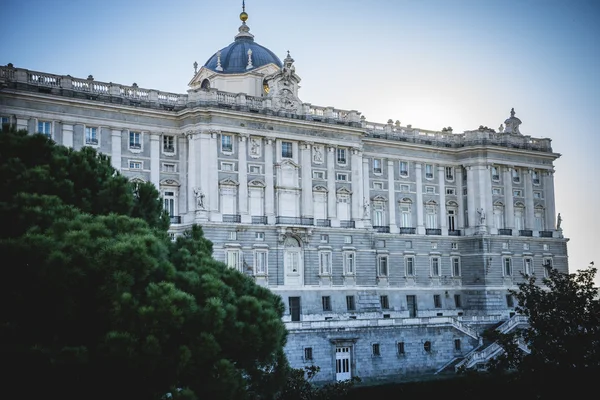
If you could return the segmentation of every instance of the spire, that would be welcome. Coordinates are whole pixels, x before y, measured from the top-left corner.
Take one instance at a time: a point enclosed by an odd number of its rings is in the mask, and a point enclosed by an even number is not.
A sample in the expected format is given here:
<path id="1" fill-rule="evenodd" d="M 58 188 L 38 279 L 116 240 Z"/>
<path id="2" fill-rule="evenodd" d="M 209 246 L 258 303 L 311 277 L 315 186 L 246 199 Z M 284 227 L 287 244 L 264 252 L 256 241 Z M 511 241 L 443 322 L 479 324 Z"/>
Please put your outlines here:
<path id="1" fill-rule="evenodd" d="M 248 39 L 253 40 L 254 36 L 250 33 L 249 32 L 250 28 L 246 25 L 246 22 L 248 18 L 248 15 L 245 10 L 245 0 L 243 0 L 242 3 L 242 12 L 241 12 L 239 17 L 242 22 L 242 25 L 238 28 L 239 33 L 235 36 L 235 40 L 242 39 Z"/>

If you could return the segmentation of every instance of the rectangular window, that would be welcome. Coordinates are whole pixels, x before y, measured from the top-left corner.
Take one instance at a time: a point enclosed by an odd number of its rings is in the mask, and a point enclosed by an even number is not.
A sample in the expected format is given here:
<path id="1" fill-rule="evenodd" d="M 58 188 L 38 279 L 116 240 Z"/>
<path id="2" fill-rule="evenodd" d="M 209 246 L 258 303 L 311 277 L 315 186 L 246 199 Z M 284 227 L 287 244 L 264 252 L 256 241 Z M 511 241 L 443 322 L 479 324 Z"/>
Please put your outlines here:
<path id="1" fill-rule="evenodd" d="M 309 361 L 313 360 L 313 354 L 312 347 L 306 347 L 308 348 L 304 348 L 304 359 L 305 361 Z"/>
<path id="2" fill-rule="evenodd" d="M 348 181 L 348 174 L 344 173 L 337 173 L 336 176 L 336 180 L 339 181 Z"/>
<path id="3" fill-rule="evenodd" d="M 373 182 L 373 189 L 376 190 L 384 190 L 384 183 L 382 182 Z"/>
<path id="4" fill-rule="evenodd" d="M 446 188 L 446 195 L 456 195 L 456 189 L 454 188 Z"/>
<path id="5" fill-rule="evenodd" d="M 426 186 L 425 191 L 428 194 L 435 194 L 435 187 L 433 186 Z"/>
<path id="6" fill-rule="evenodd" d="M 520 172 L 518 168 L 513 168 L 512 171 L 512 178 L 514 183 L 520 183 Z"/>
<path id="7" fill-rule="evenodd" d="M 441 276 L 440 275 L 440 258 L 438 257 L 432 257 L 431 260 L 431 275 L 435 277 Z"/>
<path id="8" fill-rule="evenodd" d="M 226 253 L 226 263 L 229 268 L 232 268 L 237 270 L 241 272 L 241 259 L 239 250 L 228 250 Z"/>
<path id="9" fill-rule="evenodd" d="M 507 307 L 514 307 L 514 300 L 512 295 L 507 293 L 506 298 Z"/>
<path id="10" fill-rule="evenodd" d="M 426 164 L 425 167 L 425 175 L 426 179 L 433 179 L 434 177 L 434 169 L 432 164 Z"/>
<path id="11" fill-rule="evenodd" d="M 538 171 L 534 170 L 532 170 L 532 183 L 535 185 L 539 185 L 540 183 L 540 176 Z"/>
<path id="12" fill-rule="evenodd" d="M 510 277 L 511 275 L 512 277 L 512 263 L 511 258 L 506 257 L 506 258 L 503 259 L 504 271 L 504 276 Z"/>
<path id="13" fill-rule="evenodd" d="M 533 270 L 533 262 L 532 258 L 526 257 L 528 258 L 524 258 L 524 264 L 523 271 L 525 275 L 533 275 L 534 271 Z"/>
<path id="14" fill-rule="evenodd" d="M 345 252 L 344 255 L 344 263 L 345 273 L 348 275 L 353 275 L 355 270 L 355 253 L 353 252 Z"/>
<path id="15" fill-rule="evenodd" d="M 380 302 L 381 308 L 385 310 L 389 309 L 389 299 L 387 295 L 384 295 L 380 296 Z"/>
<path id="16" fill-rule="evenodd" d="M 45 135 L 49 137 L 52 137 L 52 122 L 48 121 L 38 121 L 37 133 L 40 133 Z"/>
<path id="17" fill-rule="evenodd" d="M 454 250 L 458 250 L 458 242 L 452 242 L 451 245 L 451 249 Z"/>
<path id="18" fill-rule="evenodd" d="M 352 295 L 348 295 L 350 296 L 346 296 L 346 300 L 347 308 L 348 311 L 354 311 L 356 310 L 355 305 L 355 297 Z"/>
<path id="19" fill-rule="evenodd" d="M 164 136 L 163 137 L 163 152 L 168 153 L 174 153 L 175 151 L 175 141 L 173 136 L 170 136 L 166 135 Z"/>
<path id="20" fill-rule="evenodd" d="M 509 248 L 509 242 L 503 242 L 502 245 L 502 249 L 504 250 L 508 250 Z"/>
<path id="21" fill-rule="evenodd" d="M 544 258 L 543 261 L 542 265 L 544 270 L 544 277 L 548 277 L 549 275 L 550 270 L 553 268 L 553 262 L 552 258 Z"/>
<path id="22" fill-rule="evenodd" d="M 445 176 L 447 181 L 454 181 L 454 168 L 452 167 L 445 167 Z"/>
<path id="23" fill-rule="evenodd" d="M 411 186 L 407 185 L 404 184 L 400 186 L 400 191 L 406 193 L 410 192 L 410 187 Z"/>
<path id="24" fill-rule="evenodd" d="M 298 322 L 300 321 L 301 309 L 300 297 L 289 297 L 289 309 L 292 323 L 293 322 Z"/>
<path id="25" fill-rule="evenodd" d="M 401 177 L 405 178 L 409 176 L 409 169 L 408 162 L 404 161 L 400 161 L 399 165 L 399 169 L 400 177 Z"/>
<path id="26" fill-rule="evenodd" d="M 491 170 L 492 176 L 492 180 L 497 182 L 498 181 L 500 180 L 499 170 L 497 166 L 492 166 Z"/>
<path id="27" fill-rule="evenodd" d="M 328 243 L 329 236 L 326 234 L 321 234 L 320 237 L 320 242 L 323 243 Z"/>
<path id="28" fill-rule="evenodd" d="M 325 180 L 325 171 L 313 171 L 313 179 Z"/>
<path id="29" fill-rule="evenodd" d="M 434 307 L 437 308 L 441 308 L 442 306 L 441 299 L 441 295 L 437 294 L 436 294 L 432 297 L 434 297 Z"/>
<path id="30" fill-rule="evenodd" d="M 397 346 L 398 355 L 404 355 L 405 353 L 405 343 L 403 342 L 399 342 L 398 341 Z"/>
<path id="31" fill-rule="evenodd" d="M 289 142 L 285 141 L 281 143 L 281 154 L 282 158 L 293 158 L 293 146 L 292 142 Z"/>
<path id="32" fill-rule="evenodd" d="M 414 262 L 414 257 L 406 257 L 405 260 L 405 266 L 406 276 L 413 276 L 415 275 Z"/>
<path id="33" fill-rule="evenodd" d="M 264 241 L 264 232 L 256 232 L 255 235 L 255 240 L 260 241 Z"/>
<path id="34" fill-rule="evenodd" d="M 323 275 L 330 275 L 331 273 L 331 258 L 332 253 L 328 251 L 323 251 L 319 253 L 320 267 L 320 274 Z"/>
<path id="35" fill-rule="evenodd" d="M 176 165 L 171 163 L 163 163 L 163 172 L 170 173 L 175 173 L 176 171 Z"/>
<path id="36" fill-rule="evenodd" d="M 492 187 L 492 194 L 495 195 L 502 195 L 502 189 L 498 187 L 494 187 L 493 189 Z"/>
<path id="37" fill-rule="evenodd" d="M 343 165 L 345 165 L 347 161 L 347 157 L 346 153 L 347 153 L 346 149 L 342 148 L 337 148 L 337 153 L 336 151 L 337 157 L 337 163 Z"/>
<path id="38" fill-rule="evenodd" d="M 459 294 L 455 294 L 454 296 L 455 306 L 457 308 L 461 308 L 462 306 L 461 296 Z"/>
<path id="39" fill-rule="evenodd" d="M 382 174 L 382 159 L 373 159 L 373 173 L 376 174 Z"/>
<path id="40" fill-rule="evenodd" d="M 265 275 L 267 272 L 268 254 L 267 250 L 256 250 L 255 253 L 255 260 L 254 270 L 256 275 Z"/>
<path id="41" fill-rule="evenodd" d="M 229 232 L 229 240 L 235 240 L 233 241 L 237 240 L 237 233 L 236 231 L 233 231 Z"/>
<path id="42" fill-rule="evenodd" d="M 380 347 L 379 343 L 374 343 L 372 346 L 372 351 L 374 356 L 380 356 Z"/>
<path id="43" fill-rule="evenodd" d="M 130 131 L 129 134 L 129 148 L 132 149 L 141 149 L 141 132 L 135 131 Z"/>
<path id="44" fill-rule="evenodd" d="M 454 342 L 454 350 L 457 351 L 461 351 L 461 340 L 459 339 L 455 339 Z"/>
<path id="45" fill-rule="evenodd" d="M 163 206 L 164 210 L 168 213 L 169 216 L 174 216 L 175 214 L 175 196 L 174 192 L 170 191 L 165 191 L 163 195 Z"/>
<path id="46" fill-rule="evenodd" d="M 345 236 L 344 237 L 344 244 L 351 244 L 352 242 L 352 236 L 347 235 Z"/>
<path id="47" fill-rule="evenodd" d="M 129 163 L 129 169 L 139 169 L 139 170 L 143 169 L 143 162 L 139 161 L 130 160 Z"/>
<path id="48" fill-rule="evenodd" d="M 6 117 L 2 116 L 1 118 L 0 116 L 0 121 L 2 128 L 5 125 L 10 124 L 10 117 Z"/>
<path id="49" fill-rule="evenodd" d="M 520 190 L 513 190 L 513 197 L 522 197 L 522 191 Z"/>
<path id="50" fill-rule="evenodd" d="M 249 165 L 249 173 L 254 174 L 261 174 L 261 166 L 257 165 Z"/>
<path id="51" fill-rule="evenodd" d="M 221 171 L 233 171 L 234 169 L 234 164 L 232 163 L 225 162 L 221 162 Z"/>
<path id="52" fill-rule="evenodd" d="M 386 256 L 379 256 L 378 259 L 378 270 L 379 276 L 383 277 L 388 276 L 388 257 Z"/>
<path id="53" fill-rule="evenodd" d="M 87 127 L 86 125 L 85 130 L 85 141 L 86 145 L 98 145 L 98 128 L 96 127 Z"/>
<path id="54" fill-rule="evenodd" d="M 331 303 L 331 299 L 330 296 L 322 296 L 322 305 L 323 311 L 332 311 Z"/>
<path id="55" fill-rule="evenodd" d="M 233 152 L 233 137 L 230 135 L 221 135 L 221 151 L 224 153 L 229 153 Z"/>
<path id="56" fill-rule="evenodd" d="M 542 192 L 538 191 L 537 191 L 532 194 L 534 194 L 534 198 L 537 199 L 542 199 L 543 197 L 543 196 Z"/>
<path id="57" fill-rule="evenodd" d="M 460 258 L 456 257 L 453 257 L 452 260 L 452 273 L 454 277 L 460 277 L 461 275 L 461 269 L 460 262 Z"/>

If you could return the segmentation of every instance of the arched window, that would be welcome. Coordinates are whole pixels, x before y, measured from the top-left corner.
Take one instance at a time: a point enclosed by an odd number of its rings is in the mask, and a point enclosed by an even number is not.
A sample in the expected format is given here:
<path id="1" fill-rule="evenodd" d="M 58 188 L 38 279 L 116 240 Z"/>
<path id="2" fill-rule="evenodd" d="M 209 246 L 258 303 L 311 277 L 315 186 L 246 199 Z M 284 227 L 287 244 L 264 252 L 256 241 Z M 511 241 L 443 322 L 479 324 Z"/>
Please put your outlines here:
<path id="1" fill-rule="evenodd" d="M 425 221 L 427 230 L 428 229 L 437 229 L 437 204 L 435 201 L 431 201 L 427 203 L 426 204 L 426 221 Z"/>
<path id="2" fill-rule="evenodd" d="M 453 231 L 457 230 L 457 225 L 458 205 L 455 201 L 451 201 L 447 203 L 447 211 L 448 229 L 449 231 Z"/>
<path id="3" fill-rule="evenodd" d="M 209 90 L 211 88 L 210 81 L 208 79 L 204 79 L 201 84 L 201 89 Z"/>
<path id="4" fill-rule="evenodd" d="M 404 228 L 408 228 L 413 227 L 412 216 L 412 201 L 407 198 L 403 198 L 400 203 L 400 226 Z"/>
<path id="5" fill-rule="evenodd" d="M 544 217 L 545 214 L 543 206 L 539 205 L 536 205 L 534 209 L 534 229 L 538 231 L 542 231 L 545 230 Z"/>
<path id="6" fill-rule="evenodd" d="M 519 202 L 515 204 L 514 211 L 514 215 L 515 229 L 517 230 L 521 230 L 525 229 L 524 225 L 525 205 Z"/>
<path id="7" fill-rule="evenodd" d="M 502 202 L 498 202 L 494 203 L 493 211 L 494 225 L 497 229 L 502 229 L 505 227 L 504 214 L 504 206 Z"/>

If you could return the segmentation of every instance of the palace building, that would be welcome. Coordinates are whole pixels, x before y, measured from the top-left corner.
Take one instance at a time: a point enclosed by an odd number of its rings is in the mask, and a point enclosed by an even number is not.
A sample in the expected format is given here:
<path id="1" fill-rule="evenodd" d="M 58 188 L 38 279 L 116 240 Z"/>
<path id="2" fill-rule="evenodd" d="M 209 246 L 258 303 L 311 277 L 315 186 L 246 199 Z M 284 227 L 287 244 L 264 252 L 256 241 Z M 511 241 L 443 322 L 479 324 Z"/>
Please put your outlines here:
<path id="1" fill-rule="evenodd" d="M 509 293 L 527 275 L 544 276 L 549 265 L 567 273 L 567 244 L 555 216 L 553 163 L 560 155 L 551 148 L 551 139 L 524 135 L 513 109 L 497 131 L 484 127 L 458 134 L 450 128 L 434 131 L 401 125 L 400 121 L 368 122 L 358 111 L 316 106 L 299 99 L 299 76 L 289 53 L 282 59 L 255 41 L 242 12 L 242 23 L 232 43 L 214 53 L 195 73 L 185 94 L 96 81 L 7 66 L 0 67 L 0 114 L 3 123 L 50 136 L 56 143 L 79 149 L 88 145 L 111 157 L 112 165 L 133 181 L 150 181 L 159 189 L 170 217 L 173 238 L 199 223 L 214 246 L 214 256 L 281 296 L 286 306 L 284 321 L 289 331 L 286 353 L 293 368 L 315 364 L 322 368 L 316 379 L 330 381 L 359 376 L 364 380 L 418 378 L 463 366 L 473 367 L 498 353 L 498 345 L 482 343 L 481 332 L 491 326 L 505 332 L 527 322 L 513 312 L 516 305 Z"/>

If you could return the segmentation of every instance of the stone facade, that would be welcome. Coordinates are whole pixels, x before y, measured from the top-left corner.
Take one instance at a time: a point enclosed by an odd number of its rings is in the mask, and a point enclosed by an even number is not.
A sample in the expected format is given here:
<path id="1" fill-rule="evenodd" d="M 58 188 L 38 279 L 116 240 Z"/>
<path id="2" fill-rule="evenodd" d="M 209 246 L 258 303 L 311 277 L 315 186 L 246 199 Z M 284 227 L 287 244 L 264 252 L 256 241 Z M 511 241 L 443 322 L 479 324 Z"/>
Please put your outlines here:
<path id="1" fill-rule="evenodd" d="M 89 145 L 110 156 L 114 167 L 130 179 L 151 182 L 160 190 L 171 217 L 174 238 L 195 223 L 202 225 L 206 235 L 214 244 L 214 257 L 252 277 L 281 296 L 286 306 L 285 321 L 290 331 L 286 350 L 292 366 L 320 365 L 319 380 L 334 380 L 356 375 L 364 379 L 397 378 L 434 373 L 479 347 L 481 329 L 512 318 L 515 305 L 507 292 L 524 279 L 522 273 L 543 276 L 547 264 L 568 272 L 566 240 L 556 225 L 554 197 L 553 163 L 560 155 L 552 151 L 550 139 L 522 135 L 513 109 L 500 133 L 485 127 L 462 133 L 416 129 L 391 120 L 384 124 L 367 122 L 359 112 L 311 105 L 298 100 L 298 78 L 290 55 L 282 62 L 248 63 L 247 72 L 230 74 L 218 51 L 214 70 L 206 66 L 197 71 L 186 95 L 129 86 L 37 72 L 9 66 L 0 67 L 0 114 L 2 122 L 49 135 L 59 144 L 79 149 Z M 244 21 L 236 40 L 253 41 Z M 217 90 L 235 86 L 236 93 Z"/>

